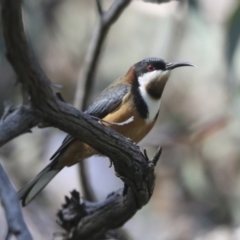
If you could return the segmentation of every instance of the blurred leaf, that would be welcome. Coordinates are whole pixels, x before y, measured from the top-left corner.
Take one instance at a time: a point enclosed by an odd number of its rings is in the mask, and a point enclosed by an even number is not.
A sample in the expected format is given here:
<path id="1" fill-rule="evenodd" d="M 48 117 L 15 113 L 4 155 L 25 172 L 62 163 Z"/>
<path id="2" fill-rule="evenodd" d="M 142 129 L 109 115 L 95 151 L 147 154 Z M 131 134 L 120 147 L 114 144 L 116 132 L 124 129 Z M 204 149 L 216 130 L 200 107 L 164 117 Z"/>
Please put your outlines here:
<path id="1" fill-rule="evenodd" d="M 189 3 L 189 7 L 195 10 L 199 10 L 199 7 L 198 0 L 190 0 L 188 1 Z"/>
<path id="2" fill-rule="evenodd" d="M 238 6 L 235 10 L 229 20 L 227 30 L 227 48 L 226 50 L 227 58 L 229 65 L 231 65 L 234 55 L 235 51 L 239 41 L 240 33 L 240 25 L 239 27 L 240 21 L 240 2 Z"/>

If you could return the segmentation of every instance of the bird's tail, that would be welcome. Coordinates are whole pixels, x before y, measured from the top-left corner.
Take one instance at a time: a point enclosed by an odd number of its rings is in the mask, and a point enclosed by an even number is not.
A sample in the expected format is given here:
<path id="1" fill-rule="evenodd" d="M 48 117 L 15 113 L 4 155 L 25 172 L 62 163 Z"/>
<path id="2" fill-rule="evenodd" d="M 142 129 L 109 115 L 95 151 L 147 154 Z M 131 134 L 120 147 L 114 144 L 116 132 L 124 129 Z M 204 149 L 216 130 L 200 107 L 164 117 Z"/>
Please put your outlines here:
<path id="1" fill-rule="evenodd" d="M 37 176 L 30 181 L 21 189 L 18 191 L 19 198 L 22 202 L 22 206 L 25 206 L 32 201 L 39 192 L 53 179 L 58 172 L 62 170 L 62 168 L 60 169 L 54 169 L 54 167 L 56 163 L 57 162 L 53 161 L 45 167 Z"/>

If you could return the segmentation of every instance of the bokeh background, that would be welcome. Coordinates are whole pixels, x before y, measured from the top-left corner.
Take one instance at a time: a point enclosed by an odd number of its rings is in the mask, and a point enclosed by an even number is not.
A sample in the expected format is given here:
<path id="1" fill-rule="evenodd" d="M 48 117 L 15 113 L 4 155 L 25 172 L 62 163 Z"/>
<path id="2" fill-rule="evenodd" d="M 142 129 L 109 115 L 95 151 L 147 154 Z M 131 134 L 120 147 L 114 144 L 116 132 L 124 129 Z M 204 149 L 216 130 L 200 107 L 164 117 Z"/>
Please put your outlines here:
<path id="1" fill-rule="evenodd" d="M 183 68 L 174 70 L 164 92 L 159 119 L 153 130 L 140 144 L 152 157 L 158 146 L 163 146 L 163 153 L 156 169 L 156 185 L 153 196 L 149 204 L 139 211 L 124 227 L 132 240 L 240 240 L 240 80 L 240 46 L 239 42 L 240 28 L 240 2 L 236 0 L 183 0 L 159 5 L 134 0 L 112 27 L 104 45 L 96 75 L 90 103 L 108 84 L 118 77 L 125 74 L 129 67 L 137 61 L 150 56 L 161 57 L 168 61 L 184 60 L 195 64 L 199 68 Z M 81 73 L 81 66 L 98 17 L 94 1 L 65 0 L 25 0 L 24 5 L 24 19 L 27 34 L 37 58 L 48 77 L 54 82 L 62 85 L 61 93 L 66 101 L 73 103 L 77 80 Z M 43 129 L 34 128 L 32 134 L 26 134 L 10 142 L 0 150 L 0 158 L 17 190 L 34 176 L 47 164 L 50 157 L 61 143 L 66 133 L 50 128 Z M 74 189 L 80 190 L 78 168 L 74 166 L 63 170 L 29 206 L 23 209 L 25 219 L 35 239 L 52 239 L 53 233 L 63 232 L 56 223 L 56 213 L 63 202 L 64 196 Z M 89 178 L 99 200 L 104 199 L 108 193 L 121 187 L 122 183 L 115 175 L 106 158 L 94 157 L 87 161 L 89 166 Z M 11 102 L 14 106 L 22 103 L 20 86 L 16 84 L 16 77 L 4 55 L 4 43 L 0 32 L 0 116 L 3 112 L 5 102 Z M 6 232 L 6 224 L 3 211 L 0 206 L 0 240 Z M 104 8 L 108 7 L 112 1 L 103 0 Z"/>

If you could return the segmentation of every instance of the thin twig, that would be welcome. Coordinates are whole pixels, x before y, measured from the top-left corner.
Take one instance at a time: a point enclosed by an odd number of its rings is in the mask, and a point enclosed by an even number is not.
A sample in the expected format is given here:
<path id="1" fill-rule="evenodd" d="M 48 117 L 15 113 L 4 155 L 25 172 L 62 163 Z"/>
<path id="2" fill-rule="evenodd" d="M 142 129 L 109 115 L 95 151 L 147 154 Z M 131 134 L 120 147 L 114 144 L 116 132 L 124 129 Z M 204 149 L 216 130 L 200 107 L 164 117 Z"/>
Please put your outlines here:
<path id="1" fill-rule="evenodd" d="M 8 225 L 8 232 L 6 238 L 5 237 L 6 240 L 11 239 L 12 234 L 13 235 L 19 240 L 32 240 L 32 237 L 24 221 L 21 210 L 18 197 L 16 192 L 8 177 L 1 164 L 0 162 L 0 196 L 1 200 L 5 213 Z"/>
<path id="2" fill-rule="evenodd" d="M 81 69 L 77 84 L 77 88 L 75 96 L 74 106 L 79 109 L 85 110 L 89 101 L 91 94 L 94 82 L 94 78 L 103 44 L 106 37 L 112 24 L 118 19 L 122 12 L 128 5 L 130 2 L 130 0 L 115 0 L 108 11 L 104 12 L 102 7 L 101 0 L 96 0 L 97 9 L 100 16 L 98 21 L 93 32 L 93 36 L 88 47 L 87 53 Z M 82 185 L 83 190 L 83 194 L 87 200 L 92 201 L 96 201 L 96 198 L 89 180 L 88 174 L 87 164 L 84 160 L 79 163 L 80 181 Z M 84 83 L 84 91 L 82 91 L 82 83 Z"/>
<path id="3" fill-rule="evenodd" d="M 121 14 L 123 10 L 127 7 L 131 0 L 115 0 L 109 10 L 105 12 L 101 15 L 99 20 L 97 23 L 93 32 L 93 36 L 90 41 L 87 51 L 85 59 L 82 65 L 79 77 L 77 83 L 77 89 L 76 91 L 74 105 L 76 108 L 85 110 L 87 106 L 88 101 L 91 94 L 92 87 L 94 82 L 94 78 L 101 50 L 103 46 L 103 43 L 107 35 L 109 30 L 112 25 L 118 18 Z M 84 92 L 83 90 L 84 96 L 82 93 L 82 83 L 84 83 Z M 100 0 L 96 2 L 100 5 Z"/>
<path id="4" fill-rule="evenodd" d="M 103 12 L 101 1 L 102 0 L 96 0 L 97 9 L 99 13 L 100 17 L 102 16 Z"/>

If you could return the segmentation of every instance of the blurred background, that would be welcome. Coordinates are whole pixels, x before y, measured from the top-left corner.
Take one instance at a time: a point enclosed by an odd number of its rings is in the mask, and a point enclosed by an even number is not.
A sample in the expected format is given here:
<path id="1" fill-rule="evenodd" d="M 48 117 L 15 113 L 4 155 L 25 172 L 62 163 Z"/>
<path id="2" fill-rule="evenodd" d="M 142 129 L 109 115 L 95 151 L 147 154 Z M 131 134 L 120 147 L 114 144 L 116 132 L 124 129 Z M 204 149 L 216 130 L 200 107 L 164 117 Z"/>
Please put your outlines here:
<path id="1" fill-rule="evenodd" d="M 160 57 L 168 61 L 189 61 L 199 68 L 180 68 L 174 71 L 164 93 L 158 122 L 152 131 L 139 145 L 147 149 L 149 156 L 153 156 L 158 146 L 163 146 L 163 152 L 156 169 L 156 184 L 153 196 L 148 205 L 139 211 L 124 227 L 132 240 L 240 240 L 240 79 L 240 2 L 236 0 L 184 0 L 159 5 L 133 0 L 110 30 L 104 45 L 96 75 L 90 103 L 112 81 L 125 74 L 130 66 L 146 57 Z M 77 80 L 81 73 L 81 67 L 98 18 L 95 1 L 63 0 L 25 0 L 24 5 L 24 20 L 27 34 L 40 65 L 52 81 L 62 85 L 61 94 L 66 101 L 73 103 Z M 14 184 L 18 190 L 45 166 L 66 135 L 59 130 L 50 128 L 42 129 L 34 128 L 32 134 L 26 134 L 10 142 L 0 150 L 0 159 Z M 76 189 L 81 191 L 79 180 L 78 168 L 74 166 L 63 170 L 30 205 L 23 209 L 25 219 L 34 239 L 52 239 L 54 232 L 63 232 L 56 223 L 56 213 L 63 203 L 64 195 L 69 195 L 69 191 Z M 122 182 L 116 177 L 106 158 L 94 157 L 87 161 L 89 166 L 89 178 L 99 200 L 103 200 L 108 193 L 123 186 Z M 16 77 L 4 55 L 4 43 L 0 32 L 0 116 L 3 112 L 5 102 L 11 102 L 15 106 L 22 104 L 20 86 L 16 84 Z M 6 224 L 3 210 L 0 206 L 0 240 L 6 232 Z M 106 9 L 113 1 L 103 0 Z"/>

